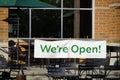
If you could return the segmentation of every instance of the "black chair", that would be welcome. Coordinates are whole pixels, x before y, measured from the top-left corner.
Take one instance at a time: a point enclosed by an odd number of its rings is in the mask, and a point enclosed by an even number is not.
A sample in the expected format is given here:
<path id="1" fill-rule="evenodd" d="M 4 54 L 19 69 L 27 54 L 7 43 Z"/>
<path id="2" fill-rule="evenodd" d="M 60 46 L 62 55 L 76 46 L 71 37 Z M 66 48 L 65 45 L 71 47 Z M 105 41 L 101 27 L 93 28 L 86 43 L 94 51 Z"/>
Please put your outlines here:
<path id="1" fill-rule="evenodd" d="M 78 70 L 78 67 L 76 63 L 74 62 L 60 62 L 59 67 L 61 68 L 65 68 L 65 69 L 68 73 L 72 73 L 71 70 L 74 70 L 76 75 L 76 70 Z"/>
<path id="2" fill-rule="evenodd" d="M 61 67 L 48 67 L 47 70 L 48 70 L 48 74 L 47 75 L 50 80 L 52 77 L 53 80 L 56 79 L 61 79 L 74 80 L 79 80 L 79 76 L 74 74 L 69 74 L 67 73 L 66 75 L 65 68 Z"/>
<path id="3" fill-rule="evenodd" d="M 109 63 L 110 63 L 110 62 L 112 59 L 116 59 L 115 63 L 112 65 L 109 64 L 109 65 L 107 65 L 105 66 L 106 75 L 107 77 L 111 76 L 109 75 L 111 71 L 112 72 L 112 71 L 119 71 L 120 70 L 120 46 L 107 46 L 107 51 L 109 55 Z M 110 79 L 110 80 L 113 80 L 114 78 L 112 79 L 112 78 L 107 78 L 107 79 L 105 78 L 107 80 L 108 79 L 109 80 Z M 114 55 L 112 55 L 113 53 Z M 115 80 L 116 80 L 116 79 Z"/>
<path id="4" fill-rule="evenodd" d="M 18 76 L 21 72 L 22 75 L 24 75 L 24 73 L 23 68 L 24 70 L 23 65 L 19 64 L 10 64 L 10 71 L 9 72 L 10 76 L 8 80 L 11 79 L 9 80 L 14 80 L 15 79 L 16 80 L 17 76 L 16 78 L 16 74 L 15 76 L 11 76 L 11 75 L 14 71 L 14 74 L 16 72 Z"/>
<path id="5" fill-rule="evenodd" d="M 2 78 L 0 80 L 16 80 L 16 77 L 11 77 L 11 76 L 10 72 L 4 71 L 2 73 Z"/>
<path id="6" fill-rule="evenodd" d="M 76 63 L 74 62 L 60 62 L 59 67 L 76 67 Z"/>
<path id="7" fill-rule="evenodd" d="M 21 64 L 10 64 L 10 73 L 13 72 L 18 72 L 19 73 L 21 69 Z M 23 69 L 22 72 L 23 74 Z"/>
<path id="8" fill-rule="evenodd" d="M 47 75 L 49 79 L 52 78 L 53 80 L 56 79 L 62 79 L 65 74 L 65 72 L 64 68 L 52 67 L 48 67 L 47 70 L 48 74 Z"/>
<path id="9" fill-rule="evenodd" d="M 91 61 L 86 61 L 84 65 L 79 65 L 78 72 L 81 77 L 82 77 L 82 76 L 85 71 L 85 78 L 91 77 L 89 78 L 93 79 L 95 78 L 96 79 L 101 79 L 105 78 L 105 74 L 103 74 L 103 71 L 101 71 L 105 69 L 103 69 L 101 70 L 100 66 L 101 66 L 102 64 L 103 66 L 105 61 L 102 59 L 96 59 Z M 102 73 L 102 74 L 101 75 L 101 73 Z"/>
<path id="10" fill-rule="evenodd" d="M 116 66 L 120 66 L 120 46 L 107 46 L 107 51 L 109 54 L 109 58 L 111 59 L 115 58 L 113 59 L 116 59 L 116 63 L 115 64 Z M 112 56 L 112 54 L 117 54 L 114 56 Z M 115 53 L 112 53 L 113 52 Z"/>

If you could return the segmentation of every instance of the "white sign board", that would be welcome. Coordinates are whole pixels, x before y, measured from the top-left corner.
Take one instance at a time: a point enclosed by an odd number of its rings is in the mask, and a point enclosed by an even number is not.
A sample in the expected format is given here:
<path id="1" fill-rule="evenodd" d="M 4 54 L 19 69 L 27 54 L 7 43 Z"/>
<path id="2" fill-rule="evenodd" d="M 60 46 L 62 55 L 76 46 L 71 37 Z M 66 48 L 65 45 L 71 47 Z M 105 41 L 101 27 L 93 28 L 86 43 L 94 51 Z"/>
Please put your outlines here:
<path id="1" fill-rule="evenodd" d="M 39 40 L 35 40 L 34 47 L 34 57 L 37 58 L 106 58 L 106 41 L 104 40 L 99 41 L 89 40 L 91 41 L 85 40 L 68 40 L 52 41 L 47 41 Z"/>

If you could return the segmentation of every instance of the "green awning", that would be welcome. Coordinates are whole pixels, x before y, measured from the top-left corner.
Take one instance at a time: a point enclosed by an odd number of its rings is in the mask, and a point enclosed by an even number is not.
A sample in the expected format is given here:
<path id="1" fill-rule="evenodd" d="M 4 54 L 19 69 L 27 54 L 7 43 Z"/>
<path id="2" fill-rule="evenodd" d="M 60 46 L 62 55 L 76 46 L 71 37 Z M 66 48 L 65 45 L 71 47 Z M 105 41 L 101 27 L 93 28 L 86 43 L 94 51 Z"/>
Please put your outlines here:
<path id="1" fill-rule="evenodd" d="M 15 6 L 17 0 L 0 0 L 0 7 L 6 7 Z"/>
<path id="2" fill-rule="evenodd" d="M 56 6 L 43 2 L 39 0 L 0 0 L 0 7 L 23 7 L 36 8 L 55 8 Z"/>

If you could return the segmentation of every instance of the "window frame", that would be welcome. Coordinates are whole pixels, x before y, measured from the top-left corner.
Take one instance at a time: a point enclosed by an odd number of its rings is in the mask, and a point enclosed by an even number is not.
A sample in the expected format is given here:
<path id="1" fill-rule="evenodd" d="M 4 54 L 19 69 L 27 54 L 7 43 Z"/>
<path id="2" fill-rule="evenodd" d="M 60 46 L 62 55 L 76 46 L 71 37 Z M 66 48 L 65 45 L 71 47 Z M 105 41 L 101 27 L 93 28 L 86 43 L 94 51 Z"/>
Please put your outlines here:
<path id="1" fill-rule="evenodd" d="M 33 34 L 31 33 L 32 31 L 31 26 L 32 28 L 31 24 L 32 24 L 31 18 L 32 20 L 32 9 L 40 9 L 53 10 L 61 10 L 61 31 L 60 29 L 61 33 L 61 37 L 59 38 L 63 38 L 63 32 L 64 34 L 63 29 L 64 28 L 63 21 L 63 11 L 66 10 L 74 10 L 72 11 L 77 10 L 91 10 L 92 12 L 92 36 L 91 34 L 93 40 L 94 38 L 94 30 L 95 26 L 94 28 L 95 24 L 95 20 L 94 15 L 95 17 L 94 13 L 95 15 L 95 0 L 92 0 L 92 8 L 64 8 L 63 3 L 64 5 L 63 0 L 61 0 L 61 7 L 55 8 L 19 8 L 22 9 L 29 9 L 29 14 L 28 12 L 29 16 L 29 36 L 27 37 L 32 38 L 31 36 Z M 9 9 L 18 9 L 13 7 L 12 7 Z M 74 33 L 73 32 L 73 34 L 74 34 Z M 17 35 L 17 37 L 18 37 L 18 36 Z"/>

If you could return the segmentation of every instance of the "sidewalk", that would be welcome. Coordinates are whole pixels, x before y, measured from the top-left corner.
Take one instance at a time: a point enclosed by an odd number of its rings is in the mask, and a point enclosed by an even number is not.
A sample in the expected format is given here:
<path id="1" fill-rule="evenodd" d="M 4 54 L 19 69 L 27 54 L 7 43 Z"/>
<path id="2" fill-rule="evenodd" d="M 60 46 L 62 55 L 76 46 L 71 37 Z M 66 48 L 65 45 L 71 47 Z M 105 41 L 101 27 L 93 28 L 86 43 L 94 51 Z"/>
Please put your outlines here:
<path id="1" fill-rule="evenodd" d="M 46 68 L 34 67 L 30 67 L 29 69 L 25 70 L 24 69 L 24 74 L 25 74 L 27 79 L 25 80 L 48 80 L 48 77 L 46 76 L 47 72 Z"/>
<path id="2" fill-rule="evenodd" d="M 24 70 L 24 74 L 26 75 L 26 80 L 49 80 L 47 76 L 46 77 L 47 71 L 47 69 L 45 68 L 40 68 L 40 66 L 32 66 L 30 67 L 26 67 L 28 68 Z M 116 77 L 120 76 L 120 74 L 119 70 L 117 71 L 112 71 L 109 76 L 111 77 L 114 76 L 115 77 L 116 75 Z M 12 76 L 16 76 L 17 73 L 16 72 L 12 72 L 11 75 Z M 4 71 L 4 69 L 0 69 L 0 71 Z M 5 69 L 5 71 L 9 71 L 9 69 Z M 84 75 L 83 74 L 83 76 L 84 76 Z"/>
<path id="3" fill-rule="evenodd" d="M 37 66 L 38 67 L 33 66 L 35 67 L 28 67 L 30 68 L 26 67 L 28 68 L 24 70 L 24 74 L 26 75 L 26 80 L 48 80 L 48 77 L 46 76 L 47 72 L 47 69 L 45 68 L 41 68 Z M 10 69 L 0 69 L 0 75 L 1 75 L 3 71 L 8 71 L 9 73 Z M 11 76 L 15 76 L 19 73 L 13 71 L 11 72 Z M 21 72 L 20 73 L 21 75 Z"/>
<path id="4" fill-rule="evenodd" d="M 45 68 L 41 68 L 37 66 L 38 67 L 30 67 L 29 69 L 25 70 L 24 71 L 25 75 L 27 76 L 26 79 L 27 80 L 49 80 L 47 76 L 46 77 L 47 71 L 47 69 Z M 111 71 L 108 77 L 115 77 L 116 75 L 116 79 L 118 76 L 120 79 L 120 74 L 119 70 L 117 71 L 113 71 L 115 70 Z M 96 79 L 95 78 L 95 80 L 96 80 Z"/>

